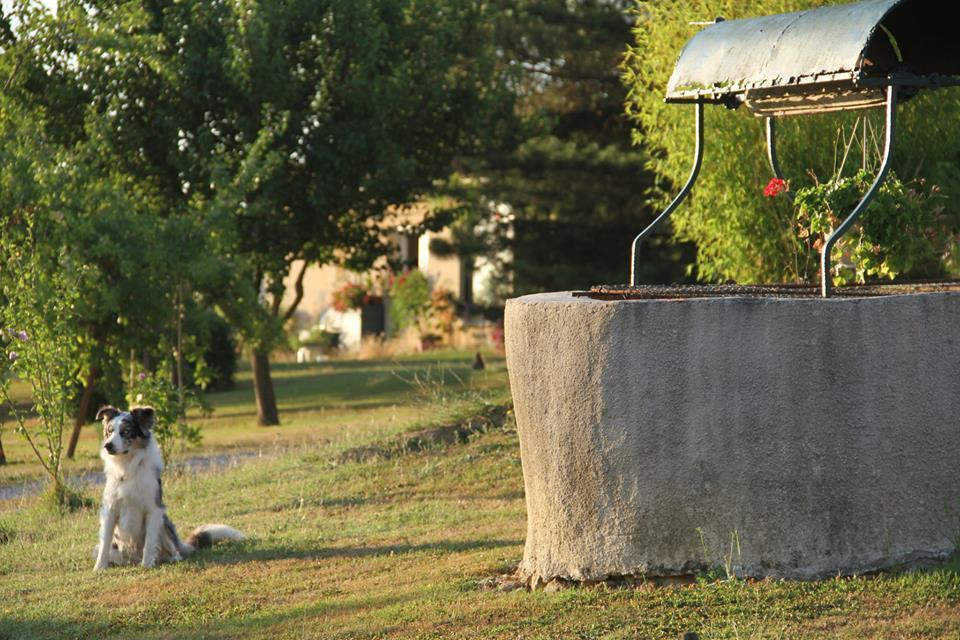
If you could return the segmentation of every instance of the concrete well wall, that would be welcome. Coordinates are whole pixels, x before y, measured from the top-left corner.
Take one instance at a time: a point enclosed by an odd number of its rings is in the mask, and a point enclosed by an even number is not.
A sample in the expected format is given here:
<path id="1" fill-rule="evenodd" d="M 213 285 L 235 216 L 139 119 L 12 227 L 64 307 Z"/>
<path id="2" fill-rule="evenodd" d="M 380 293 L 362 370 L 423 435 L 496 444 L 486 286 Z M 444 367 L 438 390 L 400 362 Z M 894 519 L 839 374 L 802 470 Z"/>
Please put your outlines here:
<path id="1" fill-rule="evenodd" d="M 557 578 L 582 581 L 629 575 L 673 576 L 725 565 L 745 576 L 808 579 L 865 572 L 949 556 L 960 534 L 960 294 L 948 293 L 853 299 L 762 299 L 740 298 L 603 302 L 559 293 L 523 297 L 507 303 L 505 332 L 508 364 L 520 439 L 528 516 L 527 540 L 520 573 L 534 584 Z"/>

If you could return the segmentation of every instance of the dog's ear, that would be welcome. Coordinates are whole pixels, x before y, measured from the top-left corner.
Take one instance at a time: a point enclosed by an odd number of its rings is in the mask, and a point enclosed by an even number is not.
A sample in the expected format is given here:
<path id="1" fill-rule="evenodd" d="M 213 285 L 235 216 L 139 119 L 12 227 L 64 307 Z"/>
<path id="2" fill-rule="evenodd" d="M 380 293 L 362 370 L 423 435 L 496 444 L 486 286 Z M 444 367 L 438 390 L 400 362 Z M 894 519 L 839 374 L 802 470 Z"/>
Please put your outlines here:
<path id="1" fill-rule="evenodd" d="M 130 412 L 140 429 L 145 435 L 153 428 L 155 419 L 155 412 L 153 408 L 149 406 L 144 407 L 138 407 L 131 410 Z"/>
<path id="2" fill-rule="evenodd" d="M 103 420 L 104 422 L 108 422 L 121 413 L 118 409 L 110 405 L 107 405 L 100 408 L 96 415 L 95 419 L 99 421 L 99 420 Z"/>

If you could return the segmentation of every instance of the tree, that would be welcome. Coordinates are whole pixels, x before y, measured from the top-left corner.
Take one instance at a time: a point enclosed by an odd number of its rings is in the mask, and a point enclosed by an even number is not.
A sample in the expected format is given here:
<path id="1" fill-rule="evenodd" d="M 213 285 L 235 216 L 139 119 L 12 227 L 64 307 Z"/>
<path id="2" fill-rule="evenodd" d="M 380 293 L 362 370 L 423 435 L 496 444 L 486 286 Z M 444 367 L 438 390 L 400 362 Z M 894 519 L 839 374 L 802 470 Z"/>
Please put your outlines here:
<path id="1" fill-rule="evenodd" d="M 415 0 L 293 0 L 286 2 L 194 2 L 172 4 L 151 2 L 99 6 L 93 24 L 100 32 L 117 23 L 130 25 L 129 49 L 143 49 L 136 55 L 90 50 L 78 60 L 98 113 L 113 114 L 112 130 L 104 132 L 110 161 L 156 186 L 170 208 L 188 210 L 217 229 L 216 253 L 232 262 L 234 278 L 213 300 L 238 328 L 250 352 L 261 425 L 279 423 L 269 370 L 269 354 L 278 340 L 282 323 L 297 307 L 281 308 L 283 281 L 296 259 L 308 264 L 339 262 L 355 268 L 367 267 L 384 249 L 375 223 L 389 206 L 413 201 L 448 173 L 452 158 L 485 142 L 482 134 L 493 129 L 502 100 L 493 69 L 485 7 L 466 0 L 423 2 Z"/>
<path id="2" fill-rule="evenodd" d="M 625 91 L 616 68 L 630 39 L 631 19 L 627 0 L 498 0 L 494 33 L 505 71 L 510 74 L 521 126 L 515 133 L 514 151 L 475 158 L 465 163 L 450 187 L 459 200 L 470 204 L 469 213 L 456 223 L 456 246 L 447 248 L 472 257 L 501 256 L 502 296 L 516 295 L 540 291 L 588 287 L 593 284 L 624 282 L 629 272 L 629 242 L 654 216 L 648 197 L 655 184 L 644 149 L 631 148 L 630 125 L 623 113 Z M 671 246 L 657 238 L 650 246 L 649 270 L 641 275 L 643 280 L 682 280 L 690 248 Z"/>
<path id="3" fill-rule="evenodd" d="M 84 266 L 63 248 L 65 226 L 57 205 L 61 202 L 62 179 L 55 163 L 47 160 L 56 153 L 31 113 L 0 94 L 0 213 L 0 320 L 0 409 L 12 417 L 18 433 L 27 443 L 50 480 L 51 495 L 57 506 L 70 506 L 76 497 L 66 486 L 62 468 L 64 431 L 69 419 L 73 391 L 84 355 L 83 329 L 77 310 L 79 285 L 85 279 Z M 20 405 L 10 396 L 10 384 L 15 377 L 28 384 L 31 390 L 30 408 Z"/>
<path id="4" fill-rule="evenodd" d="M 145 67 L 150 63 L 149 52 L 155 41 L 136 34 L 137 14 L 114 15 L 124 29 L 98 30 L 91 6 L 64 5 L 56 16 L 38 7 L 23 3 L 16 5 L 17 29 L 7 30 L 0 57 L 0 70 L 4 79 L 4 111 L 30 114 L 30 123 L 17 129 L 14 120 L 3 121 L 3 151 L 23 166 L 22 183 L 38 185 L 34 192 L 13 199 L 9 190 L 0 201 L 0 211 L 15 218 L 19 210 L 35 211 L 59 219 L 59 235 L 37 238 L 42 245 L 67 252 L 74 262 L 84 265 L 83 277 L 75 282 L 83 362 L 75 426 L 66 454 L 72 457 L 81 425 L 92 416 L 95 388 L 105 391 L 113 403 L 124 395 L 121 367 L 131 352 L 150 354 L 153 360 L 185 356 L 174 335 L 184 291 L 189 282 L 213 289 L 226 266 L 212 260 L 208 248 L 209 229 L 185 209 L 170 209 L 155 179 L 128 171 L 128 163 L 113 162 L 108 152 L 117 113 L 113 108 L 102 109 L 106 95 L 96 91 L 103 65 L 118 57 L 136 58 Z M 195 361 L 201 345 L 193 343 Z"/>
<path id="5" fill-rule="evenodd" d="M 671 217 L 678 239 L 696 243 L 698 275 L 710 281 L 735 280 L 741 282 L 795 281 L 814 278 L 817 271 L 804 269 L 808 247 L 797 239 L 796 213 L 787 198 L 772 200 L 763 197 L 764 187 L 772 177 L 766 161 L 763 122 L 745 112 L 706 107 L 706 152 L 703 169 L 690 199 Z M 693 115 L 690 108 L 662 103 L 666 85 L 682 46 L 701 28 L 690 23 L 722 16 L 731 19 L 804 9 L 826 4 L 826 0 L 697 0 L 689 2 L 671 1 L 637 2 L 636 44 L 630 48 L 623 69 L 628 92 L 627 111 L 636 128 L 635 139 L 653 151 L 648 166 L 667 184 L 682 184 L 689 172 L 693 153 Z M 940 186 L 946 195 L 960 192 L 960 89 L 924 93 L 899 108 L 900 134 L 894 157 L 894 169 L 903 180 L 923 179 Z M 875 163 L 883 127 L 882 112 L 815 116 L 782 120 L 779 136 L 780 158 L 793 190 L 831 179 L 841 164 L 845 142 L 853 141 L 852 153 L 863 157 L 868 166 Z M 665 205 L 674 194 L 670 189 L 659 191 L 659 202 Z M 847 176 L 861 169 L 864 163 L 848 163 Z M 958 229 L 958 212 L 948 210 L 953 228 Z"/>

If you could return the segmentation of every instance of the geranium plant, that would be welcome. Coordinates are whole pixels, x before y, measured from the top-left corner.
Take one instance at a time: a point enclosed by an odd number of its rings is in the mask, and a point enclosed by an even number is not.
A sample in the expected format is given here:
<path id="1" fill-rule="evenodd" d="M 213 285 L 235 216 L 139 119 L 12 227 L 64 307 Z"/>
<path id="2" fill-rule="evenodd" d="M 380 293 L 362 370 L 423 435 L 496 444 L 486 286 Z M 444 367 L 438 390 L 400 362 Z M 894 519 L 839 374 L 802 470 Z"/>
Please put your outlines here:
<path id="1" fill-rule="evenodd" d="M 939 275 L 940 254 L 946 251 L 950 236 L 935 187 L 927 187 L 923 181 L 904 183 L 895 175 L 890 175 L 880 189 L 875 199 L 854 228 L 840 239 L 833 248 L 831 276 L 835 285 L 856 283 L 861 284 L 871 280 L 892 279 L 904 274 L 916 277 Z M 874 176 L 864 170 L 852 176 L 838 178 L 799 189 L 794 193 L 798 236 L 815 252 L 821 251 L 826 239 L 855 208 L 871 185 Z"/>
<path id="2" fill-rule="evenodd" d="M 347 283 L 333 293 L 332 300 L 332 307 L 339 312 L 344 312 L 350 310 L 360 309 L 365 305 L 371 304 L 380 301 L 380 297 L 372 293 L 369 283 L 365 285 L 354 283 Z"/>
<path id="3" fill-rule="evenodd" d="M 425 325 L 431 302 L 431 289 L 427 277 L 417 269 L 409 269 L 398 275 L 391 274 L 388 279 L 388 286 L 391 303 L 390 310 L 397 332 L 412 326 L 417 326 L 421 333 L 425 333 Z"/>

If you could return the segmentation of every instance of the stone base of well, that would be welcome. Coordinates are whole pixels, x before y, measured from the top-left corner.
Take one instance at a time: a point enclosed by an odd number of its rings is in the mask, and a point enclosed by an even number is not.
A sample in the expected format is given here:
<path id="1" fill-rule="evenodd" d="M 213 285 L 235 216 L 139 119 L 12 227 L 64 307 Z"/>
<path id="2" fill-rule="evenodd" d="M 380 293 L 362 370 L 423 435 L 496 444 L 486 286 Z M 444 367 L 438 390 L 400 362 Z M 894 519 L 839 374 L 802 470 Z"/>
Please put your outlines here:
<path id="1" fill-rule="evenodd" d="M 741 576 L 809 579 L 866 572 L 948 557 L 960 536 L 960 293 L 940 293 L 852 299 L 731 298 L 608 302 L 558 293 L 523 297 L 507 303 L 505 332 L 508 364 L 520 438 L 529 525 L 520 575 L 537 585 L 555 579 L 590 581 L 630 575 L 672 576 L 725 565 Z"/>

